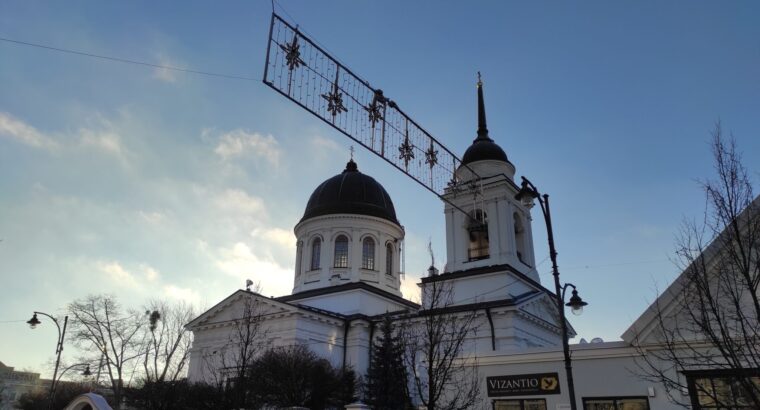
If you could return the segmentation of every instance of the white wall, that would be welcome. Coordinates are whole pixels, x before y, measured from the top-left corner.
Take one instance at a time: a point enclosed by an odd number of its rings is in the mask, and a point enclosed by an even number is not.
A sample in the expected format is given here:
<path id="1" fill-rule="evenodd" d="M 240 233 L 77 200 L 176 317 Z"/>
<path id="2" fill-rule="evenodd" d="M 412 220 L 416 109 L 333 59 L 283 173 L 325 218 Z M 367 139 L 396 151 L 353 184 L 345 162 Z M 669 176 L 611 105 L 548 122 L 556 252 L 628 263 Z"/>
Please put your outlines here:
<path id="1" fill-rule="evenodd" d="M 572 364 L 577 404 L 578 409 L 583 409 L 583 398 L 623 396 L 643 396 L 647 398 L 651 410 L 670 410 L 684 408 L 670 401 L 662 386 L 642 379 L 637 373 L 636 350 L 622 342 L 610 342 L 584 345 L 572 345 Z M 482 355 L 478 359 L 483 397 L 489 403 L 496 399 L 529 398 L 542 398 L 547 400 L 547 409 L 557 409 L 569 403 L 562 350 L 528 349 L 509 355 Z M 558 372 L 560 380 L 560 388 L 561 394 L 540 396 L 487 397 L 486 377 L 495 376 L 546 373 Z M 654 397 L 649 397 L 649 388 L 653 389 Z M 688 401 L 688 396 L 680 396 L 683 400 Z"/>

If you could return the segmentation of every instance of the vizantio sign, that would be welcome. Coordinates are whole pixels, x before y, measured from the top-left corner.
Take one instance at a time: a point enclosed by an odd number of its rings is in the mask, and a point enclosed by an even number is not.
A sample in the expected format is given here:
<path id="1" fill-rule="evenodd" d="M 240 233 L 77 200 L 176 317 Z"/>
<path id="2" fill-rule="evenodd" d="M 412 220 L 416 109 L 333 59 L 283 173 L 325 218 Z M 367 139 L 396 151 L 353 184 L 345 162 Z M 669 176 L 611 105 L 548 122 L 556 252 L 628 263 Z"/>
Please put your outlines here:
<path id="1" fill-rule="evenodd" d="M 488 397 L 494 397 L 516 396 L 529 395 L 538 395 L 559 394 L 560 392 L 558 373 L 544 373 L 540 374 L 532 374 L 486 377 Z"/>

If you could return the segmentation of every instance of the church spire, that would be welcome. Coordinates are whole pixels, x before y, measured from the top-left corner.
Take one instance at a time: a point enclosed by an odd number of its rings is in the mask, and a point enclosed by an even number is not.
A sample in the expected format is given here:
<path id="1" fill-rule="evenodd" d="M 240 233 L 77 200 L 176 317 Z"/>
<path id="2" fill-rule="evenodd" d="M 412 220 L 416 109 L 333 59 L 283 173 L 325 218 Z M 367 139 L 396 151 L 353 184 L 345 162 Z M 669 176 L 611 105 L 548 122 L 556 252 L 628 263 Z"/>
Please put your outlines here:
<path id="1" fill-rule="evenodd" d="M 477 84 L 478 94 L 478 125 L 477 136 L 476 140 L 483 140 L 492 141 L 488 135 L 488 131 L 486 123 L 486 117 L 484 104 L 483 89 L 483 85 L 480 72 L 478 70 L 478 80 Z"/>

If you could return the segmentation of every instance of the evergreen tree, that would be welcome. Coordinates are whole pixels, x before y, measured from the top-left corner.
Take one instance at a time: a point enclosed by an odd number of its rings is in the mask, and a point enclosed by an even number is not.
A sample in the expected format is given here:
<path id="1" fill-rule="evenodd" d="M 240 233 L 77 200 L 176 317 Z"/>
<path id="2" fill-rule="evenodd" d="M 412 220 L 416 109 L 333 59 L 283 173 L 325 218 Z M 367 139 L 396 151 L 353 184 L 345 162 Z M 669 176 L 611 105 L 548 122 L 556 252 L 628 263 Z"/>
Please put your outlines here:
<path id="1" fill-rule="evenodd" d="M 367 402 L 377 410 L 395 410 L 408 408 L 410 404 L 407 382 L 407 372 L 404 363 L 404 345 L 401 338 L 395 333 L 393 323 L 389 315 L 386 316 L 381 325 L 382 336 L 373 348 L 370 366 L 367 374 L 366 395 Z"/>

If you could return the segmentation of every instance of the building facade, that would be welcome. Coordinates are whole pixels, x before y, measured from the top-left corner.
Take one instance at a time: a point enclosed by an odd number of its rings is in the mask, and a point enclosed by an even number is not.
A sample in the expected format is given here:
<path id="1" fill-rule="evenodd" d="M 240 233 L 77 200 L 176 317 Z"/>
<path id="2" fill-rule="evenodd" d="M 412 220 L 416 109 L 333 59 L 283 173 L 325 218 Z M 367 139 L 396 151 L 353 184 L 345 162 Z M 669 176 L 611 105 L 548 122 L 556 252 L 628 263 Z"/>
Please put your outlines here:
<path id="1" fill-rule="evenodd" d="M 462 163 L 456 173 L 456 183 L 446 192 L 444 205 L 447 261 L 440 274 L 434 265 L 420 283 L 423 299 L 429 287 L 445 285 L 451 294 L 441 313 L 463 312 L 474 316 L 473 329 L 461 358 L 463 366 L 477 366 L 483 407 L 508 410 L 536 410 L 569 408 L 562 352 L 562 339 L 554 293 L 543 286 L 536 271 L 530 210 L 514 198 L 520 187 L 514 182 L 515 168 L 502 148 L 488 134 L 482 85 L 478 85 L 478 134 L 462 157 Z M 320 184 L 310 196 L 303 216 L 294 229 L 297 250 L 292 294 L 271 299 L 247 290 L 238 290 L 186 325 L 195 334 L 188 374 L 189 380 L 211 382 L 235 360 L 228 357 L 232 331 L 251 304 L 256 304 L 268 347 L 303 345 L 340 367 L 350 366 L 360 375 L 367 373 L 377 325 L 387 313 L 400 320 L 429 313 L 423 307 L 402 297 L 400 289 L 401 262 L 405 232 L 386 189 L 373 178 L 363 173 L 352 159 L 343 171 Z M 653 329 L 655 318 L 649 308 L 617 342 L 572 345 L 578 408 L 640 410 L 681 408 L 676 402 L 695 393 L 687 389 L 674 392 L 642 378 L 639 371 L 643 355 L 661 345 Z M 479 195 L 462 194 L 457 187 L 476 187 Z M 660 306 L 668 301 L 672 290 L 657 300 Z"/>
<path id="2" fill-rule="evenodd" d="M 50 381 L 48 380 L 40 379 L 40 374 L 35 372 L 19 371 L 0 362 L 0 397 L 1 395 L 0 406 L 0 410 L 13 409 L 15 404 L 23 394 L 39 391 L 48 388 Z"/>

